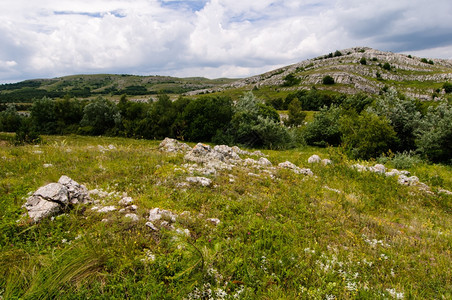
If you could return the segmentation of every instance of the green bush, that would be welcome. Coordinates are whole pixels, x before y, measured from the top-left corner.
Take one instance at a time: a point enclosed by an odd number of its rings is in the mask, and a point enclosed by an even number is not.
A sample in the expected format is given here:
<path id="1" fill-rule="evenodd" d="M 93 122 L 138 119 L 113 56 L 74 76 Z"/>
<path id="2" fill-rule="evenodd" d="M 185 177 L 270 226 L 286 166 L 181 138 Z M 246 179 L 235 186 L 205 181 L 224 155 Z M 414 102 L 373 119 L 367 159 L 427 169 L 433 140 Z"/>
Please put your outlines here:
<path id="1" fill-rule="evenodd" d="M 18 113 L 14 104 L 8 104 L 6 110 L 0 112 L 0 133 L 1 131 L 10 132 L 14 132 L 20 127 L 21 123 L 21 117 Z"/>
<path id="2" fill-rule="evenodd" d="M 329 75 L 325 75 L 327 76 L 324 76 L 322 80 L 323 84 L 327 85 L 331 85 L 335 83 L 334 78 Z"/>
<path id="3" fill-rule="evenodd" d="M 340 125 L 340 130 L 343 135 L 343 146 L 348 155 L 356 159 L 369 159 L 373 157 L 377 157 L 391 149 L 396 142 L 396 134 L 389 122 L 385 117 L 363 111 L 359 116 L 356 113 L 342 116 L 339 121 Z"/>
<path id="4" fill-rule="evenodd" d="M 33 126 L 36 131 L 43 134 L 52 134 L 56 133 L 57 125 L 57 117 L 55 107 L 55 101 L 47 97 L 43 97 L 42 99 L 35 100 L 30 110 L 31 122 L 31 126 Z"/>
<path id="5" fill-rule="evenodd" d="M 302 125 L 306 117 L 306 113 L 302 111 L 302 108 L 300 102 L 296 97 L 294 100 L 292 100 L 288 108 L 288 116 L 287 125 L 290 126 L 298 126 Z"/>
<path id="6" fill-rule="evenodd" d="M 90 103 L 86 105 L 83 111 L 83 117 L 80 123 L 81 127 L 90 128 L 91 126 L 91 132 L 87 133 L 90 134 L 97 135 L 106 133 L 108 131 L 113 132 L 117 125 L 119 125 L 121 121 L 121 116 L 118 109 L 114 103 L 105 99 L 101 97 L 98 97 Z"/>
<path id="7" fill-rule="evenodd" d="M 284 81 L 283 86 L 291 86 L 298 85 L 301 81 L 301 79 L 296 77 L 293 73 L 289 74 L 283 78 Z"/>
<path id="8" fill-rule="evenodd" d="M 359 62 L 361 63 L 359 64 L 366 65 L 367 63 L 367 61 L 365 57 L 362 57 Z"/>
<path id="9" fill-rule="evenodd" d="M 328 145 L 337 146 L 341 143 L 341 133 L 339 129 L 339 121 L 341 114 L 341 109 L 336 106 L 332 106 L 329 108 L 323 107 L 315 116 L 312 122 L 307 124 L 303 131 L 303 135 L 305 140 L 307 144 L 311 145 L 324 147 Z"/>
<path id="10" fill-rule="evenodd" d="M 446 94 L 447 93 L 452 93 L 452 83 L 447 82 L 443 84 L 443 88 Z"/>
<path id="11" fill-rule="evenodd" d="M 421 121 L 418 129 L 415 133 L 416 137 L 416 144 L 420 153 L 421 153 L 430 160 L 434 162 L 439 162 L 452 163 L 452 105 L 451 105 L 444 101 L 435 107 L 433 106 L 429 107 L 427 114 Z"/>
<path id="12" fill-rule="evenodd" d="M 415 100 L 398 95 L 396 91 L 390 88 L 383 96 L 378 98 L 373 106 L 367 110 L 371 112 L 387 118 L 397 134 L 398 141 L 397 146 L 394 150 L 400 151 L 413 150 L 416 148 L 415 141 L 415 136 L 414 132 L 417 130 L 421 118 L 421 114 L 418 110 Z"/>
<path id="13" fill-rule="evenodd" d="M 382 67 L 384 69 L 390 71 L 391 69 L 391 65 L 387 62 L 385 62 Z"/>

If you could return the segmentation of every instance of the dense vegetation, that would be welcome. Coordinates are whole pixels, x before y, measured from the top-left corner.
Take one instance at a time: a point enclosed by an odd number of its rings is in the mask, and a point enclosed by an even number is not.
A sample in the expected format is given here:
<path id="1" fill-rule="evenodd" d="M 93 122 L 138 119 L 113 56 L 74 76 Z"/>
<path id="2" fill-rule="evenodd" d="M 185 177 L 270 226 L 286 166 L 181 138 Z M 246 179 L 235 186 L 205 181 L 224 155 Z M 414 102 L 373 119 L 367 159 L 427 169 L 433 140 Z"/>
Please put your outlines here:
<path id="1" fill-rule="evenodd" d="M 389 89 L 380 96 L 373 97 L 363 94 L 349 96 L 324 92 L 314 88 L 309 91 L 303 90 L 288 94 L 284 99 L 278 98 L 265 101 L 256 98 L 252 92 L 246 93 L 235 101 L 227 96 L 206 95 L 195 98 L 180 97 L 173 102 L 166 94 L 160 94 L 155 102 L 130 102 L 124 94 L 117 104 L 104 98 L 100 97 L 90 101 L 73 99 L 67 96 L 62 99 L 54 100 L 46 97 L 34 101 L 30 109 L 30 117 L 21 116 L 11 104 L 0 114 L 0 131 L 18 132 L 18 137 L 32 140 L 39 134 L 65 134 L 104 135 L 151 139 L 162 139 L 167 137 L 196 142 L 201 141 L 232 145 L 241 145 L 274 149 L 281 149 L 303 144 L 318 146 L 341 146 L 350 157 L 364 159 L 375 158 L 389 153 L 406 152 L 415 153 L 434 162 L 451 163 L 452 117 L 452 105 L 447 101 L 428 103 L 410 99 Z M 313 120 L 305 124 L 306 111 L 316 111 Z M 288 117 L 281 121 L 277 110 L 288 110 Z"/>

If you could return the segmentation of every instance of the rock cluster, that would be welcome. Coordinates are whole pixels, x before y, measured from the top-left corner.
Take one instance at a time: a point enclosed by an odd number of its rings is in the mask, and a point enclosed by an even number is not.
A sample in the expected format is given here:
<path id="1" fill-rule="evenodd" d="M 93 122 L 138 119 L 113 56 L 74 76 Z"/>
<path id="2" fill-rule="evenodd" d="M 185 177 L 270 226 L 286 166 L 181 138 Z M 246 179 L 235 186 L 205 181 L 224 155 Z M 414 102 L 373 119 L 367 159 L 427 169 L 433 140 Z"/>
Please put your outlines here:
<path id="1" fill-rule="evenodd" d="M 36 223 L 47 217 L 51 216 L 64 211 L 76 204 L 81 203 L 86 203 L 90 201 L 87 188 L 68 177 L 63 175 L 57 183 L 51 183 L 41 187 L 30 196 L 24 206 L 28 210 L 28 215 L 33 222 Z"/>
<path id="2" fill-rule="evenodd" d="M 187 170 L 190 174 L 199 173 L 206 175 L 216 175 L 217 170 L 230 170 L 237 166 L 253 167 L 259 169 L 263 168 L 273 177 L 270 170 L 275 170 L 272 163 L 265 157 L 266 155 L 259 151 L 250 152 L 243 150 L 236 146 L 232 147 L 225 145 L 217 145 L 213 147 L 205 144 L 199 143 L 191 149 L 185 144 L 169 138 L 165 138 L 164 142 L 160 145 L 160 149 L 169 152 L 179 152 L 179 150 L 186 153 L 184 159 L 192 164 L 181 165 L 185 169 L 176 168 L 183 171 Z M 278 165 L 278 168 L 289 169 L 297 174 L 314 175 L 310 169 L 303 169 L 288 161 Z M 212 181 L 205 177 L 200 177 L 186 177 L 187 183 L 200 184 L 203 186 L 210 186 Z M 239 155 L 256 156 L 260 159 L 247 158 L 243 159 Z M 186 182 L 178 185 L 180 187 L 186 187 Z M 324 160 L 323 163 L 327 164 L 332 161 Z M 165 145 L 178 145 L 169 147 Z M 260 176 L 256 174 L 248 173 L 255 175 Z M 177 151 L 173 150 L 175 147 Z"/>
<path id="3" fill-rule="evenodd" d="M 366 171 L 380 174 L 384 175 L 388 177 L 397 177 L 397 182 L 402 185 L 409 186 L 414 186 L 425 192 L 431 193 L 430 188 L 426 183 L 420 182 L 419 178 L 415 176 L 410 176 L 410 172 L 405 170 L 400 171 L 396 169 L 392 169 L 388 171 L 385 166 L 381 164 L 377 164 L 373 166 L 364 166 L 359 164 L 355 164 L 350 166 L 360 172 Z"/>

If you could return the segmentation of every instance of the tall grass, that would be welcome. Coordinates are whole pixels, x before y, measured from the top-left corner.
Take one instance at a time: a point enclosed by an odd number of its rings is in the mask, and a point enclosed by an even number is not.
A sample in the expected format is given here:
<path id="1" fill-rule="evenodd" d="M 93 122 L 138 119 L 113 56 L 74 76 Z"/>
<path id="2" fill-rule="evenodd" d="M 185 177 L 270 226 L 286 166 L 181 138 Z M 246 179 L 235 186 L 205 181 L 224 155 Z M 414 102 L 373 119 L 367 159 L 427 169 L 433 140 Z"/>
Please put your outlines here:
<path id="1" fill-rule="evenodd" d="M 288 170 L 272 170 L 274 178 L 255 168 L 236 168 L 211 176 L 213 187 L 192 186 L 183 189 L 177 186 L 189 175 L 179 168 L 184 162 L 182 154 L 164 154 L 155 149 L 159 141 L 149 141 L 71 136 L 57 137 L 44 137 L 44 143 L 39 146 L 14 147 L 5 142 L 0 145 L 0 295 L 5 299 L 191 299 L 215 298 L 220 299 L 331 299 L 451 298 L 451 195 L 434 193 L 440 188 L 452 190 L 451 168 L 417 162 L 407 169 L 432 187 L 433 194 L 398 184 L 396 179 L 372 173 L 361 173 L 349 167 L 354 162 L 347 159 L 339 150 L 308 147 L 283 151 L 265 151 L 273 165 L 288 160 L 302 167 L 310 167 L 316 176 L 297 175 Z M 135 223 L 116 212 L 99 214 L 86 207 L 79 207 L 63 215 L 32 225 L 24 221 L 16 222 L 24 211 L 21 207 L 28 194 L 44 184 L 55 181 L 64 174 L 87 186 L 121 194 L 125 192 L 135 200 L 141 220 Z M 189 212 L 176 220 L 175 227 L 191 231 L 189 237 L 165 228 L 156 233 L 144 225 L 149 210 L 155 206 L 178 213 Z M 334 165 L 308 165 L 307 158 L 314 153 L 334 161 Z M 116 205 L 119 198 L 113 196 L 103 199 L 103 205 Z M 106 146 L 115 145 L 114 150 L 100 151 L 98 145 Z M 217 217 L 222 221 L 216 226 L 205 220 Z M 45 169 L 44 164 L 53 164 Z"/>

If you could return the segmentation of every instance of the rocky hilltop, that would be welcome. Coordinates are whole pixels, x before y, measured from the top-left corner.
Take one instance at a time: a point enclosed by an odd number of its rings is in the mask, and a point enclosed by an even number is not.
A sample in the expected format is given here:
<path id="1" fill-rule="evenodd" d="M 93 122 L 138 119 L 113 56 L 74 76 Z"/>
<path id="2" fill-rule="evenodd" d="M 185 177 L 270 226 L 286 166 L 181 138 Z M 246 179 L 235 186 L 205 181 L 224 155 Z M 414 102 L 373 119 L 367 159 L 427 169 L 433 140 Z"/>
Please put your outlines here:
<path id="1" fill-rule="evenodd" d="M 231 83 L 211 89 L 198 90 L 186 93 L 190 95 L 213 92 L 219 92 L 230 89 L 247 88 L 277 87 L 282 90 L 291 90 L 308 89 L 315 85 L 318 89 L 329 89 L 348 94 L 363 92 L 375 94 L 380 92 L 385 87 L 393 87 L 411 97 L 426 100 L 442 96 L 440 87 L 443 83 L 452 81 L 452 60 L 419 58 L 409 55 L 381 51 L 365 47 L 356 47 L 338 51 L 322 56 L 307 60 L 262 74 L 235 81 Z M 334 79 L 335 85 L 322 85 L 323 78 L 327 75 Z M 290 74 L 294 80 L 294 84 L 287 83 L 287 79 Z"/>

